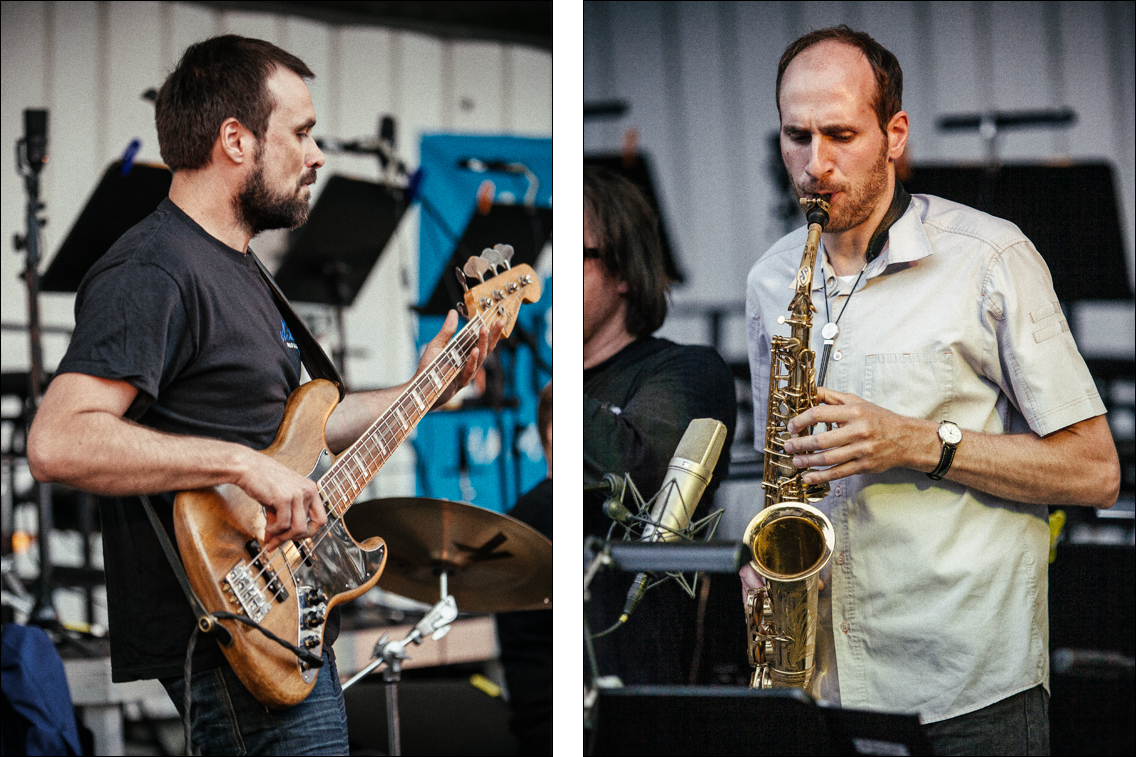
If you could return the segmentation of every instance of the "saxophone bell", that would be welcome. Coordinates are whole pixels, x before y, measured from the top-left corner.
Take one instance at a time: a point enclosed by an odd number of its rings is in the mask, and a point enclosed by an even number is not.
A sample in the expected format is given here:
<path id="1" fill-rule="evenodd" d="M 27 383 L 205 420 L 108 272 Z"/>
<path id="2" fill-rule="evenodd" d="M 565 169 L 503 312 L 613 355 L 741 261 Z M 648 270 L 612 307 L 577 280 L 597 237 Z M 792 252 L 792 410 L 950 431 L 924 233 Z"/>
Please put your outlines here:
<path id="1" fill-rule="evenodd" d="M 763 509 L 747 526 L 743 541 L 750 547 L 752 556 L 750 564 L 767 582 L 763 589 L 750 591 L 747 598 L 747 623 L 750 641 L 750 662 L 755 668 L 752 686 L 758 688 L 807 687 L 813 675 L 819 574 L 831 558 L 834 546 L 834 531 L 828 518 L 813 506 L 798 502 L 785 502 Z"/>

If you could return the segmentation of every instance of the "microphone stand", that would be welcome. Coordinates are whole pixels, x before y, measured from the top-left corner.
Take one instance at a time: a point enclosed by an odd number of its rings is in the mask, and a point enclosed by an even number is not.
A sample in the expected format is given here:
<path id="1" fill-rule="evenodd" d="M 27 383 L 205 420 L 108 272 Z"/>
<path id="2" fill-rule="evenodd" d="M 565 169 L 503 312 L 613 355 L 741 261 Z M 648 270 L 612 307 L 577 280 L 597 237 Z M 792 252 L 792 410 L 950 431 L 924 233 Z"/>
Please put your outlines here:
<path id="1" fill-rule="evenodd" d="M 27 292 L 28 326 L 30 354 L 29 389 L 24 414 L 27 425 L 25 432 L 26 439 L 43 393 L 44 380 L 41 324 L 38 303 L 40 280 L 38 268 L 40 260 L 39 229 L 47 222 L 38 216 L 44 205 L 39 199 L 39 174 L 47 160 L 46 149 L 46 111 L 25 110 L 25 137 L 16 142 L 16 163 L 18 172 L 23 176 L 27 199 L 25 216 L 26 232 L 23 236 L 15 235 L 13 241 L 17 251 L 26 250 L 26 264 L 23 276 Z M 40 565 L 40 577 L 39 590 L 30 620 L 38 624 L 50 624 L 57 619 L 52 593 L 53 584 L 50 537 L 53 526 L 50 484 L 37 482 L 38 546 Z M 32 125 L 42 113 L 42 147 L 39 142 L 37 131 Z"/>

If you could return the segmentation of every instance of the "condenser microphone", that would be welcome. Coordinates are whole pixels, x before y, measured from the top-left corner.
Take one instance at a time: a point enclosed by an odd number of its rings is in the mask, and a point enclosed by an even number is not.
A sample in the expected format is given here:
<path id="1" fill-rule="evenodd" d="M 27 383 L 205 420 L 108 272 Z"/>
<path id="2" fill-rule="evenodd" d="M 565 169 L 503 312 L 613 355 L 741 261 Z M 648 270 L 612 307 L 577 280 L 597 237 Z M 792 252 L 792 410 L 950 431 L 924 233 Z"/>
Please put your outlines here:
<path id="1" fill-rule="evenodd" d="M 48 153 L 47 148 L 48 142 L 47 129 L 48 111 L 41 109 L 26 109 L 22 112 L 24 116 L 25 134 L 24 138 L 27 162 L 33 172 L 38 173 L 48 161 Z"/>
<path id="2" fill-rule="evenodd" d="M 682 539 L 684 531 L 689 527 L 693 513 L 710 480 L 722 450 L 727 433 L 725 425 L 714 419 L 705 418 L 692 420 L 681 440 L 668 466 L 667 473 L 650 514 L 650 523 L 644 530 L 641 542 L 670 542 Z M 641 571 L 631 586 L 620 622 L 625 623 L 644 595 L 650 575 Z"/>

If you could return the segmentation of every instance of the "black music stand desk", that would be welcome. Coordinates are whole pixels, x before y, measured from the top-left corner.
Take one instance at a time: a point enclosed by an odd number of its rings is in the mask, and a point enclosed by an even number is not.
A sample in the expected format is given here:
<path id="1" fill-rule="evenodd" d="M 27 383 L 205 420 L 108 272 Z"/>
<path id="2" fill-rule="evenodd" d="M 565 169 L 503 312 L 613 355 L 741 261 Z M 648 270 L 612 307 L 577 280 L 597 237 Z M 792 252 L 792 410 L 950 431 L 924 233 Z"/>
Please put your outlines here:
<path id="1" fill-rule="evenodd" d="M 596 729 L 591 753 L 597 755 L 846 755 L 866 754 L 917 755 L 933 753 L 916 716 L 846 710 L 816 704 L 798 689 L 757 690 L 744 687 L 710 686 L 632 686 L 601 689 L 596 707 Z"/>
<path id="2" fill-rule="evenodd" d="M 99 258 L 128 230 L 151 214 L 168 194 L 172 180 L 172 173 L 163 165 L 136 163 L 123 175 L 121 161 L 115 161 L 109 165 L 41 280 L 41 291 L 62 292 L 76 292 L 83 277 Z"/>

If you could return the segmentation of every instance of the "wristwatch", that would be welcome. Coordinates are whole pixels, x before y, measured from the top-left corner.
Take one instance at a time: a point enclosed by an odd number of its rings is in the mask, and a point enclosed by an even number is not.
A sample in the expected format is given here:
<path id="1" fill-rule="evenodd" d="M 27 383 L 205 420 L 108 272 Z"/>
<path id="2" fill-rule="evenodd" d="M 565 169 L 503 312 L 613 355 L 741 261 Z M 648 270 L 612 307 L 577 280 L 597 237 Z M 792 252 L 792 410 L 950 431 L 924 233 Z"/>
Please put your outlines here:
<path id="1" fill-rule="evenodd" d="M 941 480 L 951 466 L 957 449 L 962 439 L 962 431 L 954 422 L 943 420 L 938 428 L 938 436 L 942 445 L 942 451 L 938 466 L 931 472 L 926 475 L 933 480 Z"/>

